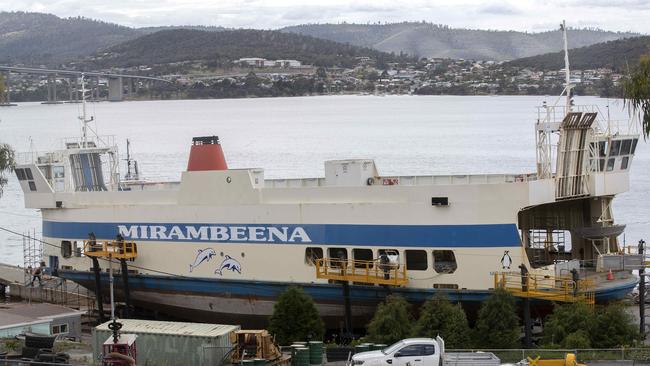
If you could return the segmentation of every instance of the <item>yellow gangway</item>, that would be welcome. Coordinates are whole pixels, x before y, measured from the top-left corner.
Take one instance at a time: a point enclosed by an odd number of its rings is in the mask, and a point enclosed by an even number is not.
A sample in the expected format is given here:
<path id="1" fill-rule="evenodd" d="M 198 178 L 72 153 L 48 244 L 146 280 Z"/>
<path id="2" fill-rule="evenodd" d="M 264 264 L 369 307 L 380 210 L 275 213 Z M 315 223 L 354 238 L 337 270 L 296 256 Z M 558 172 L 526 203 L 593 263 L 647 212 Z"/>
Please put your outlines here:
<path id="1" fill-rule="evenodd" d="M 524 275 L 516 272 L 498 272 L 494 274 L 494 288 L 501 288 L 509 292 L 514 296 L 519 297 L 569 303 L 582 302 L 592 306 L 595 304 L 595 285 L 593 281 L 589 280 L 578 280 L 577 282 L 570 278 L 529 274 Z"/>
<path id="2" fill-rule="evenodd" d="M 380 264 L 377 260 L 371 261 L 322 258 L 315 260 L 316 272 L 316 278 L 340 281 L 346 281 L 359 283 L 383 285 L 396 286 L 401 286 L 408 283 L 407 271 L 405 265 L 392 264 Z"/>
<path id="3" fill-rule="evenodd" d="M 84 255 L 91 257 L 96 257 L 122 259 L 135 259 L 137 256 L 137 246 L 135 242 L 119 241 L 84 241 Z"/>

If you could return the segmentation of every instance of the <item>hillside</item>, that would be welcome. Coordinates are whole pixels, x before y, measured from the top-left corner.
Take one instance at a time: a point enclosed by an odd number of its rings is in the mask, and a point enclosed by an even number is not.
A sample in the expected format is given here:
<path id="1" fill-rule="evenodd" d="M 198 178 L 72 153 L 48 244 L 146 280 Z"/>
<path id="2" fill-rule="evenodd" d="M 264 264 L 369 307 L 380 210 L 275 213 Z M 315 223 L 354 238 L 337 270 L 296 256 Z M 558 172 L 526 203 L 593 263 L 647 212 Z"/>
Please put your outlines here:
<path id="1" fill-rule="evenodd" d="M 427 23 L 405 22 L 404 23 L 382 24 L 313 24 L 293 26 L 284 28 L 280 31 L 305 35 L 366 47 L 370 47 L 381 51 L 398 53 L 402 52 L 419 57 L 459 58 L 503 61 L 557 51 L 563 47 L 560 31 L 551 31 L 539 33 L 461 29 L 456 29 L 441 25 Z M 582 29 L 570 29 L 568 35 L 572 47 L 581 47 L 617 39 L 638 36 L 638 34 Z"/>
<path id="2" fill-rule="evenodd" d="M 570 50 L 570 65 L 572 69 L 592 69 L 604 67 L 613 69 L 620 72 L 626 72 L 628 66 L 632 67 L 638 63 L 640 56 L 650 51 L 650 36 L 644 36 L 606 42 Z M 539 70 L 557 70 L 564 67 L 564 52 L 556 52 L 536 56 L 518 59 L 507 64 L 517 67 L 527 67 Z"/>
<path id="3" fill-rule="evenodd" d="M 139 36 L 141 32 L 131 28 L 84 18 L 70 18 L 64 19 L 50 14 L 17 12 L 0 12 L 0 63 L 23 63 L 33 65 L 58 63 L 79 56 L 84 56 Z"/>
<path id="4" fill-rule="evenodd" d="M 122 67 L 168 63 L 198 60 L 206 60 L 218 65 L 245 57 L 260 57 L 270 59 L 295 59 L 307 64 L 322 66 L 351 66 L 357 63 L 355 57 L 366 56 L 378 59 L 380 63 L 397 59 L 396 57 L 374 50 L 295 34 L 283 33 L 276 31 L 250 30 L 225 30 L 216 32 L 185 29 L 174 29 L 161 31 L 143 36 L 110 48 L 103 54 L 95 59 L 96 66 L 105 67 L 115 66 Z"/>

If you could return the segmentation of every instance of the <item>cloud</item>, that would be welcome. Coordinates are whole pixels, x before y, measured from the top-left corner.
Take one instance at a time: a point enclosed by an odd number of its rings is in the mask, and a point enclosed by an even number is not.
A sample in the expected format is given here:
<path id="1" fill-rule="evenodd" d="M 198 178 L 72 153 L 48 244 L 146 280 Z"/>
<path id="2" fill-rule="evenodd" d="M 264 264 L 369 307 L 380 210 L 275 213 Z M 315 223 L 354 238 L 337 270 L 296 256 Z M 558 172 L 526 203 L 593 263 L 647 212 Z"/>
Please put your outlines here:
<path id="1" fill-rule="evenodd" d="M 3 10 L 35 11 L 52 13 L 62 17 L 83 16 L 135 27 L 171 25 L 208 25 L 241 28 L 274 29 L 302 23 L 327 23 L 350 22 L 363 23 L 413 21 L 424 21 L 456 27 L 529 31 L 541 31 L 554 29 L 569 14 L 569 26 L 594 26 L 614 30 L 629 30 L 650 33 L 650 0 L 544 0 L 504 0 L 323 0 L 319 1 L 291 0 L 66 0 L 1 0 Z"/>
<path id="2" fill-rule="evenodd" d="M 484 14 L 507 15 L 512 15 L 523 14 L 523 11 L 511 5 L 507 4 L 503 4 L 495 3 L 497 4 L 492 4 L 481 7 L 478 12 Z"/>

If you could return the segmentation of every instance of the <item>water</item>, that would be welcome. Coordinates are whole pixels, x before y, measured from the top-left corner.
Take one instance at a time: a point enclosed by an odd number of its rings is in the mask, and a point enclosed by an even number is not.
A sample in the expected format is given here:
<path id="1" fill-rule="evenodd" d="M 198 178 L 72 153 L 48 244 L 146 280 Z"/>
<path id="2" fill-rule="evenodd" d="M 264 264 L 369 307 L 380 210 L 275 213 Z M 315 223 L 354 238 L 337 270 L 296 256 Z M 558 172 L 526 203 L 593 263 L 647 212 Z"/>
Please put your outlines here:
<path id="1" fill-rule="evenodd" d="M 513 173 L 529 173 L 535 170 L 535 147 L 533 123 L 536 117 L 536 108 L 545 98 L 536 96 L 325 96 L 313 97 L 219 100 L 123 102 L 90 104 L 89 109 L 96 117 L 96 126 L 100 135 L 115 135 L 124 153 L 126 137 L 130 139 L 134 158 L 138 160 L 144 178 L 178 180 L 187 163 L 192 136 L 216 135 L 220 137 L 230 168 L 264 167 L 267 178 L 323 176 L 323 160 L 347 158 L 374 158 L 382 175 Z M 78 115 L 80 106 L 75 104 L 53 105 L 26 103 L 16 107 L 0 109 L 0 141 L 9 143 L 18 151 L 29 151 L 31 146 L 40 151 L 60 148 L 62 138 L 79 135 Z M 615 199 L 614 212 L 618 222 L 627 224 L 626 242 L 631 243 L 648 236 L 650 225 L 650 148 L 640 141 L 631 170 L 631 190 Z M 22 193 L 13 174 L 0 201 L 0 225 L 22 233 L 33 228 L 40 232 L 40 213 L 23 207 Z M 0 262 L 22 264 L 22 242 L 20 238 L 0 231 Z M 604 112 L 609 102 L 612 119 L 626 119 L 621 102 L 590 97 L 578 97 L 576 104 L 598 104 Z"/>

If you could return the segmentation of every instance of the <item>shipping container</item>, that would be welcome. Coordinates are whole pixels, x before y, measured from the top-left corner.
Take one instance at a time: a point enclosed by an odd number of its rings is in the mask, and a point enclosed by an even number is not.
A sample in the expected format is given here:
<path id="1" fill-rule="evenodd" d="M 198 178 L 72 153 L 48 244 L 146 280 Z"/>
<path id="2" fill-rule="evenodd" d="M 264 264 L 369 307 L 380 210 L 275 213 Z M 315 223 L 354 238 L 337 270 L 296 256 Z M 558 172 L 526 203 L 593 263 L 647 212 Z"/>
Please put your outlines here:
<path id="1" fill-rule="evenodd" d="M 230 333 L 241 328 L 237 325 L 227 325 L 175 322 L 126 319 L 118 320 L 123 326 L 120 332 L 124 334 L 137 334 L 136 344 L 137 348 L 137 365 L 171 366 L 182 365 L 219 365 L 233 347 L 229 337 Z M 94 328 L 92 332 L 93 354 L 96 360 L 101 359 L 102 345 L 112 334 L 107 325 L 112 322 L 106 322 Z"/>

